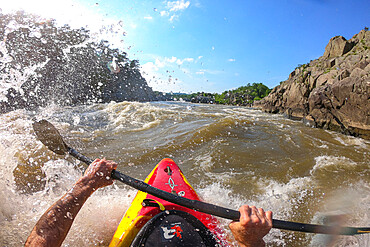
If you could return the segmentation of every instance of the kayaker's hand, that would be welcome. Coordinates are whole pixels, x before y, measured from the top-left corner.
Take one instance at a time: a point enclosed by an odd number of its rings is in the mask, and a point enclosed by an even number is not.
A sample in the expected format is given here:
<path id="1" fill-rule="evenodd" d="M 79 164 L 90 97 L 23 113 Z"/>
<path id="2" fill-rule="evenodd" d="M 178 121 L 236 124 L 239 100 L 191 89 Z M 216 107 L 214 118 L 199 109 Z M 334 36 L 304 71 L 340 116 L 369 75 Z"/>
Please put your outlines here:
<path id="1" fill-rule="evenodd" d="M 263 212 L 265 211 L 261 208 L 257 208 L 253 206 L 243 205 L 239 210 L 241 215 L 239 221 L 233 221 L 229 226 L 235 238 L 238 242 L 240 246 L 252 246 L 254 247 L 265 246 L 265 242 L 263 241 L 263 237 L 269 232 L 272 227 L 272 211 Z"/>
<path id="2" fill-rule="evenodd" d="M 111 176 L 112 171 L 117 168 L 117 163 L 113 162 L 104 158 L 102 159 L 97 159 L 92 163 L 89 166 L 85 172 L 84 176 L 82 177 L 87 178 L 88 178 L 89 184 L 94 190 L 95 190 L 102 187 L 110 185 L 113 183 Z"/>
<path id="3" fill-rule="evenodd" d="M 85 202 L 93 192 L 99 188 L 112 184 L 113 182 L 111 175 L 112 170 L 117 168 L 117 164 L 115 162 L 111 161 L 97 159 L 86 169 L 84 176 L 80 177 L 71 190 L 70 190 L 60 199 L 56 202 L 44 213 L 36 224 L 26 242 L 24 246 L 61 246 L 77 214 Z"/>

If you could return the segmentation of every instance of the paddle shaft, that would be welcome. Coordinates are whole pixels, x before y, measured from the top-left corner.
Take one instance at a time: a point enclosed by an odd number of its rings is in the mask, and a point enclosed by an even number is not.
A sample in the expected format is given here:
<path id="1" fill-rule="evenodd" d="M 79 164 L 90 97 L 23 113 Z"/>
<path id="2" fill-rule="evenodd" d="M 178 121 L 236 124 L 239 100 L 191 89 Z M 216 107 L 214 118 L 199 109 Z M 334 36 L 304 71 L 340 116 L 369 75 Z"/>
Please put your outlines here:
<path id="1" fill-rule="evenodd" d="M 131 177 L 114 170 L 113 171 L 111 177 L 124 183 L 136 189 L 152 195 L 164 200 L 201 212 L 232 220 L 239 220 L 240 216 L 239 211 L 226 208 L 200 201 L 184 198 L 156 188 L 140 180 Z M 341 227 L 317 225 L 285 221 L 273 219 L 273 228 L 303 232 L 310 233 L 332 234 L 341 235 L 351 235 L 369 233 L 369 228 Z M 67 146 L 68 153 L 79 160 L 89 165 L 94 161 L 81 154 L 75 150 Z"/>

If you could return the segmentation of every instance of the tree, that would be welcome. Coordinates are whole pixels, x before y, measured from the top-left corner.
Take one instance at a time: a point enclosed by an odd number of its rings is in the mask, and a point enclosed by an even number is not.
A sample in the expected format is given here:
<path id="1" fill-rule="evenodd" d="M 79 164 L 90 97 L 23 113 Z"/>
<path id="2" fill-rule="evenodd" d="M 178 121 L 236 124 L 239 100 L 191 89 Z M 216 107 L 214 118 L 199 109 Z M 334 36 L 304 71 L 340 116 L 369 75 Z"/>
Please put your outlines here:
<path id="1" fill-rule="evenodd" d="M 12 104 L 6 102 L 1 103 L 1 111 L 18 108 L 42 106 L 52 103 L 60 105 L 70 105 L 121 99 L 129 100 L 128 94 L 136 90 L 147 90 L 147 83 L 140 73 L 138 60 L 129 60 L 126 53 L 117 49 L 110 49 L 108 41 L 93 42 L 90 38 L 90 32 L 84 28 L 74 29 L 67 25 L 57 27 L 54 20 L 40 21 L 39 17 L 27 15 L 23 11 L 15 14 L 0 14 L 0 39 L 4 40 L 6 49 L 5 55 L 12 58 L 0 67 L 0 75 L 7 87 L 11 88 L 11 84 L 14 79 L 9 71 L 26 71 L 27 68 L 34 69 L 35 73 L 25 78 L 22 86 L 7 92 L 6 97 L 10 98 L 14 95 L 20 94 L 24 97 L 13 97 Z M 126 96 L 117 98 L 116 92 L 123 92 L 128 84 L 133 84 Z M 114 64 L 114 71 L 109 65 Z M 132 79 L 133 83 L 127 81 Z"/>

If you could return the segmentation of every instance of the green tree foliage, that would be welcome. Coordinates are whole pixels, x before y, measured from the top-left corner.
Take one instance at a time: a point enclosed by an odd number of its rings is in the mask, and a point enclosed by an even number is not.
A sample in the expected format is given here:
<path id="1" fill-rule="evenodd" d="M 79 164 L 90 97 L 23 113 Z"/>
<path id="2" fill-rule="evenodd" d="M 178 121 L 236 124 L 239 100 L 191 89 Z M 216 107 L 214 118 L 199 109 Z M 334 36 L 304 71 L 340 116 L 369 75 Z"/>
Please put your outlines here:
<path id="1" fill-rule="evenodd" d="M 261 83 L 256 83 L 250 84 L 249 82 L 246 86 L 242 86 L 236 89 L 223 92 L 222 94 L 216 94 L 214 95 L 215 103 L 220 104 L 245 105 L 247 105 L 253 103 L 253 101 L 261 99 L 269 94 L 271 90 L 268 87 Z"/>
<path id="2" fill-rule="evenodd" d="M 175 93 L 177 94 L 164 94 L 157 92 L 156 93 L 160 98 L 162 100 L 167 100 L 182 99 L 186 101 L 190 101 L 194 103 L 209 103 L 235 105 L 242 105 L 246 106 L 252 104 L 256 100 L 260 100 L 269 94 L 271 90 L 268 87 L 261 83 L 256 83 L 250 84 L 249 82 L 246 86 L 242 86 L 236 89 L 232 90 L 225 91 L 221 94 L 215 93 L 216 94 L 202 92 L 187 94 Z"/>

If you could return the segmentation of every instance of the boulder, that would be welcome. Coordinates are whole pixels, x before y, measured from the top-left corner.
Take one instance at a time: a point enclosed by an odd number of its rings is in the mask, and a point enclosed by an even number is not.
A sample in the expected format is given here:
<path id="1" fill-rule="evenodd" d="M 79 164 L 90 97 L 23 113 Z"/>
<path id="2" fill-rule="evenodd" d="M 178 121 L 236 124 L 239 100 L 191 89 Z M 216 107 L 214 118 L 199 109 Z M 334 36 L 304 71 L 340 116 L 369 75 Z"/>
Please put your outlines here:
<path id="1" fill-rule="evenodd" d="M 331 38 L 328 44 L 325 49 L 325 51 L 323 57 L 327 59 L 327 58 L 331 58 L 341 56 L 345 54 L 350 51 L 353 47 L 353 43 L 352 42 L 348 42 L 344 37 L 340 36 L 336 36 L 336 37 Z"/>
<path id="2" fill-rule="evenodd" d="M 314 126 L 368 139 L 370 138 L 370 31 L 362 30 L 359 34 L 355 35 L 352 39 L 347 41 L 344 37 L 338 36 L 331 39 L 326 47 L 324 55 L 304 66 L 300 65 L 290 74 L 288 79 L 273 89 L 269 95 L 260 101 L 253 103 L 255 107 L 271 113 L 279 113 L 284 114 L 293 119 L 303 119 L 303 121 L 310 123 Z"/>
<path id="3" fill-rule="evenodd" d="M 334 130 L 349 134 L 356 136 L 360 136 L 366 139 L 370 139 L 370 101 L 369 97 L 370 93 L 370 83 L 363 80 L 349 77 L 333 85 L 327 84 L 326 86 L 317 88 L 313 90 L 308 99 L 310 112 L 306 118 L 306 119 L 310 121 L 314 120 L 316 128 L 317 127 Z"/>
<path id="4" fill-rule="evenodd" d="M 360 77 L 360 78 L 366 75 L 366 73 L 363 69 L 359 68 L 356 68 L 351 72 L 350 76 L 353 77 Z"/>

